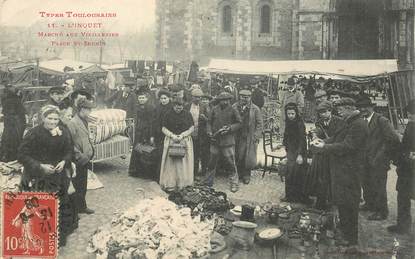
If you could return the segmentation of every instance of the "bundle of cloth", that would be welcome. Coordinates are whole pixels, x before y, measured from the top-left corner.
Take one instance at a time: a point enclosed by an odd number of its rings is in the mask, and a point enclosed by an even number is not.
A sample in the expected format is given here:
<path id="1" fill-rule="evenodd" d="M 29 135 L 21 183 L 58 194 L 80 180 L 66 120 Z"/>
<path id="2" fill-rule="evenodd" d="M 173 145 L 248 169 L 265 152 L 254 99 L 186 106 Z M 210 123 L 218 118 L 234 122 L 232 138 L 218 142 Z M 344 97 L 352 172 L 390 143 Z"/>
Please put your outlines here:
<path id="1" fill-rule="evenodd" d="M 18 192 L 19 190 L 19 186 L 21 181 L 23 166 L 19 163 L 16 161 L 6 162 L 0 162 L 0 193 L 3 192 Z"/>

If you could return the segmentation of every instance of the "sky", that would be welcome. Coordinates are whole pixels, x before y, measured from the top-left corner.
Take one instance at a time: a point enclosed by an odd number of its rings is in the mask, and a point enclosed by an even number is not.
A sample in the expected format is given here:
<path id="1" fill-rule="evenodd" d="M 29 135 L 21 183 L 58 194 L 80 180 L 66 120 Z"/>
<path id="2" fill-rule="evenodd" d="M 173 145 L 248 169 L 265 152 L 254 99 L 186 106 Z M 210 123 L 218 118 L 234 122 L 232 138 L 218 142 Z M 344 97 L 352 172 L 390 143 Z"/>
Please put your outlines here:
<path id="1" fill-rule="evenodd" d="M 155 0 L 0 0 L 5 2 L 1 14 L 1 22 L 3 26 L 29 26 L 40 19 L 46 23 L 51 22 L 48 18 L 40 18 L 39 11 L 50 12 L 62 12 L 66 11 L 81 12 L 102 12 L 117 13 L 117 18 L 108 18 L 104 21 L 107 29 L 120 32 L 133 31 L 138 31 L 144 27 L 150 27 L 154 25 L 155 19 Z M 96 18 L 82 18 L 84 19 L 72 20 L 75 22 L 101 22 Z"/>

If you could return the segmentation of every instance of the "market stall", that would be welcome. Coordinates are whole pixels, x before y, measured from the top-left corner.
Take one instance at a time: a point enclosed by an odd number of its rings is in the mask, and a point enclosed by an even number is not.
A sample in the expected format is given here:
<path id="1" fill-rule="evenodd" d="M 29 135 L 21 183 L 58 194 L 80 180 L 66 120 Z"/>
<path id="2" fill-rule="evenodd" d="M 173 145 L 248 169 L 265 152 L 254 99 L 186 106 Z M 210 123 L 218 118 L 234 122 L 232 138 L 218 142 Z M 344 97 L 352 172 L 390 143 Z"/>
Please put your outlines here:
<path id="1" fill-rule="evenodd" d="M 207 68 L 207 72 L 214 73 L 240 75 L 265 76 L 276 79 L 293 75 L 306 75 L 323 76 L 332 80 L 351 82 L 363 88 L 363 84 L 368 85 L 374 85 L 382 89 L 384 96 L 384 101 L 379 100 L 378 96 L 372 95 L 375 102 L 378 102 L 387 109 L 387 115 L 396 127 L 404 122 L 405 115 L 403 109 L 409 100 L 408 96 L 414 96 L 414 92 L 413 87 L 404 84 L 402 78 L 406 75 L 404 71 L 399 71 L 397 61 L 393 59 L 361 60 L 299 60 L 277 61 L 258 61 L 215 59 L 211 59 Z M 264 113 L 264 124 L 272 125 L 276 115 Z M 278 106 L 278 100 L 271 100 L 274 106 Z M 265 109 L 271 111 L 274 109 Z M 268 87 L 269 92 L 271 87 Z"/>
<path id="2" fill-rule="evenodd" d="M 80 87 L 88 89 L 92 93 L 96 93 L 96 87 L 98 78 L 105 78 L 108 71 L 93 63 L 82 62 L 73 60 L 63 59 L 57 59 L 44 61 L 39 62 L 39 78 L 40 84 L 47 85 L 60 85 L 68 79 L 75 79 L 75 89 Z"/>

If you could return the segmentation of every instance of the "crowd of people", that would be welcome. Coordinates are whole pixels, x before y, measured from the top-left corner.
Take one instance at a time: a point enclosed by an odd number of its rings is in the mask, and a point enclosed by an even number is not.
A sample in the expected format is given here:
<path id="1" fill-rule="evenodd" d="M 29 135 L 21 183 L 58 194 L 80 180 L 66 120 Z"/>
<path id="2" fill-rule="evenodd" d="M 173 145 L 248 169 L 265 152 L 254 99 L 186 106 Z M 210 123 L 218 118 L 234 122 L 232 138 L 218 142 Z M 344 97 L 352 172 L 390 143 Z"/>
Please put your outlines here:
<path id="1" fill-rule="evenodd" d="M 322 210 L 337 208 L 339 215 L 339 244 L 349 246 L 358 245 L 358 210 L 372 211 L 369 220 L 385 220 L 388 216 L 386 184 L 391 160 L 397 166 L 398 178 L 398 223 L 387 230 L 400 233 L 408 232 L 411 226 L 410 199 L 414 199 L 415 130 L 415 101 L 411 101 L 406 109 L 409 121 L 402 139 L 397 133 L 386 118 L 374 111 L 375 103 L 359 89 L 351 88 L 347 91 L 336 88 L 336 83 L 313 79 L 310 89 L 301 85 L 307 96 L 313 95 L 312 104 L 305 105 L 304 96 L 300 89 L 301 79 L 290 77 L 280 97 L 282 115 L 280 128 L 282 139 L 280 148 L 285 148 L 287 156 L 287 169 L 285 185 L 285 196 L 280 201 L 308 204 Z M 257 147 L 261 139 L 263 130 L 262 106 L 266 95 L 255 80 L 245 87 L 236 86 L 234 82 L 217 86 L 213 97 L 202 85 L 194 84 L 187 88 L 168 87 L 136 89 L 134 81 L 127 81 L 104 99 L 106 107 L 125 110 L 127 117 L 135 120 L 135 135 L 128 171 L 129 176 L 151 179 L 158 182 L 163 190 L 170 192 L 196 183 L 213 186 L 217 170 L 228 174 L 230 192 L 238 192 L 240 183 L 250 184 L 251 172 L 257 165 Z M 22 189 L 32 191 L 58 192 L 60 201 L 60 244 L 65 245 L 65 237 L 77 227 L 78 213 L 95 213 L 86 204 L 87 176 L 94 149 L 89 137 L 87 116 L 95 106 L 93 94 L 79 88 L 67 95 L 63 87 L 52 87 L 49 91 L 49 101 L 40 110 L 37 125 L 24 134 L 26 120 L 19 87 L 8 85 L 2 100 L 4 119 L 4 130 L 1 144 L 3 161 L 19 160 L 24 166 Z M 308 133 L 306 129 L 305 116 L 312 118 L 315 127 Z"/>

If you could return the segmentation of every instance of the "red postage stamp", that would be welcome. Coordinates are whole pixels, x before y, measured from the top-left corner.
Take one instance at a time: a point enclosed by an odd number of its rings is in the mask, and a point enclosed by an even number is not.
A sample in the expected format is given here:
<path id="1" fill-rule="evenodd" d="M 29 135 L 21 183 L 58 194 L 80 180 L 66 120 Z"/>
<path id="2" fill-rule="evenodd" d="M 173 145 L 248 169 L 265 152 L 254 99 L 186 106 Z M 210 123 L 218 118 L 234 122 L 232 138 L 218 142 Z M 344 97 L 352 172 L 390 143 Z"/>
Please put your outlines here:
<path id="1" fill-rule="evenodd" d="M 2 217 L 2 254 L 3 258 L 17 257 L 46 258 L 56 258 L 57 254 L 58 234 L 58 199 L 54 194 L 39 192 L 22 192 L 20 193 L 2 193 L 2 202 L 3 206 Z"/>

